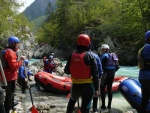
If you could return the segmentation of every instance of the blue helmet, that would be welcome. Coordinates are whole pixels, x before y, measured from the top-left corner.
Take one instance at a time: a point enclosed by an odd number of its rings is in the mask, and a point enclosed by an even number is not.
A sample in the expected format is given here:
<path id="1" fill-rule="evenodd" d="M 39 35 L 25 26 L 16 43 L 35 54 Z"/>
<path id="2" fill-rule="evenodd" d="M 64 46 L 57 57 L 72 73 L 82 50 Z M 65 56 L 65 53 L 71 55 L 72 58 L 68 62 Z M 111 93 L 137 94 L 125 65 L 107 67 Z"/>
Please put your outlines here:
<path id="1" fill-rule="evenodd" d="M 53 56 L 51 54 L 49 57 L 50 60 L 50 58 L 53 59 Z"/>
<path id="2" fill-rule="evenodd" d="M 24 64 L 27 65 L 29 61 L 26 59 L 25 61 L 24 59 Z"/>
<path id="3" fill-rule="evenodd" d="M 14 42 L 19 43 L 20 41 L 17 37 L 13 36 L 10 36 L 8 40 L 8 43 L 11 44 Z"/>
<path id="4" fill-rule="evenodd" d="M 145 35 L 145 41 L 149 40 L 147 39 L 150 38 L 150 30 L 146 32 Z"/>

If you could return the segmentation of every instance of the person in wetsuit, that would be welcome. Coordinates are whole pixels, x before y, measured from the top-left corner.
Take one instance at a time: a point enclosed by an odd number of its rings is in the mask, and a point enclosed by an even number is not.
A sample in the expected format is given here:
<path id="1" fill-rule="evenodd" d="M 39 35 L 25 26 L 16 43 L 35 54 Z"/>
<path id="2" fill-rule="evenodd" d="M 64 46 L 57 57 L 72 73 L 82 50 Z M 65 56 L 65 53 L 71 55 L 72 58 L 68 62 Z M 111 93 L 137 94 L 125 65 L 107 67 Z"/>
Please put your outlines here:
<path id="1" fill-rule="evenodd" d="M 54 68 L 55 69 L 56 68 L 56 64 L 54 63 L 53 56 L 51 54 L 47 60 L 47 57 L 44 57 L 43 59 L 44 67 L 44 71 L 52 74 Z"/>
<path id="2" fill-rule="evenodd" d="M 146 32 L 145 35 L 145 44 L 138 52 L 138 66 L 140 70 L 139 71 L 139 76 L 138 78 L 141 85 L 141 91 L 142 97 L 141 108 L 140 113 L 148 113 L 146 109 L 147 109 L 147 105 L 149 104 L 150 92 L 150 30 Z"/>
<path id="3" fill-rule="evenodd" d="M 8 46 L 4 49 L 2 50 L 0 55 L 2 63 L 3 68 L 7 83 L 6 92 L 5 100 L 4 104 L 6 113 L 9 113 L 10 109 L 13 109 L 14 107 L 14 99 L 15 87 L 15 83 L 18 77 L 18 70 L 21 65 L 22 65 L 25 58 L 24 56 L 21 56 L 20 60 L 18 60 L 17 49 L 18 51 L 20 41 L 18 37 L 14 36 L 10 36 L 8 39 Z M 0 72 L 0 76 L 2 79 L 2 76 Z"/>
<path id="4" fill-rule="evenodd" d="M 67 110 L 66 113 L 72 113 L 76 102 L 79 98 L 80 97 L 82 98 L 81 110 L 82 113 L 89 113 L 89 111 L 91 107 L 91 102 L 93 98 L 93 96 L 98 96 L 99 80 L 99 76 L 97 64 L 96 58 L 89 52 L 90 38 L 88 35 L 84 34 L 80 34 L 77 39 L 77 46 L 76 51 L 71 54 L 68 59 L 66 65 L 64 69 L 64 72 L 67 74 L 71 74 L 72 83 L 71 92 L 70 90 L 71 96 L 67 106 Z"/>
<path id="5" fill-rule="evenodd" d="M 118 58 L 116 54 L 111 52 L 109 52 L 109 46 L 107 44 L 103 44 L 101 47 L 102 53 L 101 59 L 103 71 L 103 75 L 101 79 L 101 83 L 100 87 L 101 91 L 101 96 L 102 104 L 101 109 L 106 109 L 105 102 L 105 88 L 107 88 L 108 94 L 108 103 L 107 108 L 110 109 L 111 109 L 111 104 L 113 96 L 112 91 L 112 85 L 115 74 L 115 73 L 119 68 Z"/>
<path id="6" fill-rule="evenodd" d="M 96 58 L 99 74 L 99 82 L 101 81 L 101 76 L 102 78 L 103 73 L 101 61 L 99 57 L 96 53 L 91 50 L 90 49 L 90 53 Z M 98 103 L 98 96 L 94 96 L 93 99 L 93 113 L 97 113 L 98 111 L 97 105 Z M 92 50 L 92 45 L 90 42 L 90 47 Z M 101 83 L 99 83 L 99 84 L 100 84 Z M 99 90 L 100 92 L 100 89 Z M 99 98 L 100 98 L 100 97 L 99 96 Z"/>
<path id="7" fill-rule="evenodd" d="M 29 70 L 28 64 L 29 62 L 30 61 L 26 59 L 25 61 L 24 59 L 24 63 L 21 67 L 20 65 L 19 72 L 18 80 L 21 84 L 22 90 L 23 95 L 24 94 L 26 93 L 26 89 L 28 82 L 29 76 L 31 76 L 32 75 L 33 77 L 33 73 Z"/>

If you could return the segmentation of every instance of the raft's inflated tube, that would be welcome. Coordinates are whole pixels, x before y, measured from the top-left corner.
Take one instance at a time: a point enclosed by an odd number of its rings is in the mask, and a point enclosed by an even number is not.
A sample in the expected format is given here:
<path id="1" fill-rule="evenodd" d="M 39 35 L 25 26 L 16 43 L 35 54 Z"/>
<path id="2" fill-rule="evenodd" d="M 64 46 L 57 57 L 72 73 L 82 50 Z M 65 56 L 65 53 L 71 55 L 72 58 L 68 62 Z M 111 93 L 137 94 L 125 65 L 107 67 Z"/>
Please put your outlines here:
<path id="1" fill-rule="evenodd" d="M 132 107 L 133 108 L 137 110 L 138 111 L 140 111 L 140 107 L 142 99 L 141 94 L 141 85 L 138 80 L 132 79 L 133 78 L 129 78 L 121 82 L 118 88 L 118 89 L 127 101 Z M 150 101 L 147 107 L 147 112 L 150 113 Z"/>

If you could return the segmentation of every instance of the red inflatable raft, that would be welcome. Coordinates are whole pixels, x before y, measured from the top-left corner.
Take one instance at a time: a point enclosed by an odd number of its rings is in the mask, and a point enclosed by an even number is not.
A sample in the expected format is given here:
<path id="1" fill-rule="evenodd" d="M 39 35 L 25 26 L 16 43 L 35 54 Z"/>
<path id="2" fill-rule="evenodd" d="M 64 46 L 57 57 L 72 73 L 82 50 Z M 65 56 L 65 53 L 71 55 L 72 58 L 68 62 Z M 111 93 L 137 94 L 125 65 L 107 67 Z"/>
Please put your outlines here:
<path id="1" fill-rule="evenodd" d="M 72 82 L 70 78 L 68 77 L 63 77 L 55 75 L 42 71 L 41 71 L 37 73 L 36 73 L 34 77 L 35 78 L 35 82 L 45 89 L 45 90 L 57 93 L 69 93 L 71 86 Z"/>
<path id="2" fill-rule="evenodd" d="M 45 90 L 56 93 L 69 93 L 70 91 L 71 86 L 72 82 L 71 79 L 72 78 L 59 76 L 52 74 L 42 71 L 41 71 L 37 73 L 36 73 L 34 77 L 35 77 L 35 82 L 45 89 Z M 118 89 L 118 87 L 120 83 L 121 82 L 128 77 L 120 76 L 118 76 L 114 78 L 114 83 L 113 81 L 112 89 L 113 91 L 117 91 Z M 106 90 L 107 92 L 107 89 Z"/>

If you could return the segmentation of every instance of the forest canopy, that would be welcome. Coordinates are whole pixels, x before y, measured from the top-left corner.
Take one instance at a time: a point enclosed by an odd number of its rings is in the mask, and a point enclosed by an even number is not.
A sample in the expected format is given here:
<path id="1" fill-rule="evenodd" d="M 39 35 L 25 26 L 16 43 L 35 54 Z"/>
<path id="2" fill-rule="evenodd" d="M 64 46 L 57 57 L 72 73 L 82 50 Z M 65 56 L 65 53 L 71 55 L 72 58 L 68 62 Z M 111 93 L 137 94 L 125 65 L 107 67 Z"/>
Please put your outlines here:
<path id="1" fill-rule="evenodd" d="M 117 40 L 118 44 L 114 44 L 116 45 L 116 49 L 118 49 L 120 53 L 124 51 L 130 51 L 136 54 L 138 49 L 144 44 L 144 39 L 143 41 L 145 30 L 146 32 L 149 28 L 150 22 L 149 14 L 150 16 L 150 1 L 146 0 L 57 0 L 56 10 L 52 11 L 47 10 L 47 15 L 48 17 L 45 22 L 38 30 L 37 35 L 37 39 L 40 43 L 47 42 L 54 46 L 55 47 L 60 48 L 66 52 L 66 55 L 74 49 L 77 36 L 82 33 L 86 33 L 89 34 L 95 49 L 96 50 L 104 42 L 105 38 L 109 36 L 112 40 L 115 39 Z M 51 8 L 46 8 L 49 9 Z"/>

